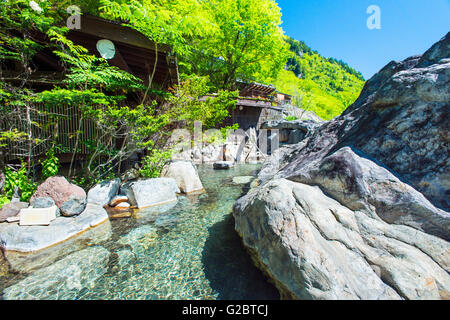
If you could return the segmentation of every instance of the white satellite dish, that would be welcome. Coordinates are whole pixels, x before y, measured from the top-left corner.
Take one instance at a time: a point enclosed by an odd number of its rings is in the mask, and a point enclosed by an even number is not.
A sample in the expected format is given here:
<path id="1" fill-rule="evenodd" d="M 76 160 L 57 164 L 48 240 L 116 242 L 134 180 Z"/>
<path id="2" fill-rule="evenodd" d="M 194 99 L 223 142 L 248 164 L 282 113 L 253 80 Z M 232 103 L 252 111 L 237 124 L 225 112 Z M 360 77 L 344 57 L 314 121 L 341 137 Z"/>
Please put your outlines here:
<path id="1" fill-rule="evenodd" d="M 115 54 L 115 47 L 113 42 L 109 40 L 105 39 L 104 39 L 97 41 L 96 47 L 101 56 L 105 59 L 110 59 L 114 58 Z"/>

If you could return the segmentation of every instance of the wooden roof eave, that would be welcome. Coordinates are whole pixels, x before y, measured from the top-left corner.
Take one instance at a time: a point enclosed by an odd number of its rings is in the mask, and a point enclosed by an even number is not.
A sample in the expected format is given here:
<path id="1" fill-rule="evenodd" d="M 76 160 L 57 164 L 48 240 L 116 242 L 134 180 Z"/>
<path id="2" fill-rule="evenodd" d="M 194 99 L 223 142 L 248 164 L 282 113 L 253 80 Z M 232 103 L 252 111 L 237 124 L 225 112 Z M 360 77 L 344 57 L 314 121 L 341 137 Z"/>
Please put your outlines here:
<path id="1" fill-rule="evenodd" d="M 129 27 L 124 26 L 119 23 L 107 20 L 87 14 L 81 16 L 81 30 L 72 30 L 97 37 L 108 39 L 114 42 L 119 42 L 155 51 L 156 47 L 154 42 L 150 40 L 141 33 Z M 163 52 L 170 52 L 170 47 L 164 44 L 158 44 L 158 51 Z"/>

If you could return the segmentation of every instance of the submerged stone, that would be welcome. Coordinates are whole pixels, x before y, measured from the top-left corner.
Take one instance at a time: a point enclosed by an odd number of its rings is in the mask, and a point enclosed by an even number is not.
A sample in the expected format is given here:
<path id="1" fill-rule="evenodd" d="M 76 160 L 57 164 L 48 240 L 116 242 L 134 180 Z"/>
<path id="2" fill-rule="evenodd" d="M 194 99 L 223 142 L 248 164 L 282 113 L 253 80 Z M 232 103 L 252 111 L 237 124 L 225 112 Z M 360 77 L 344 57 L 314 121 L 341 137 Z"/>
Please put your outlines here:
<path id="1" fill-rule="evenodd" d="M 236 177 L 233 177 L 233 183 L 238 184 L 247 184 L 251 182 L 254 178 L 253 176 L 240 176 Z"/>
<path id="2" fill-rule="evenodd" d="M 36 271 L 14 285 L 7 288 L 3 291 L 3 298 L 7 300 L 41 300 L 51 298 L 63 299 L 72 300 L 76 299 L 83 289 L 87 288 L 107 271 L 107 264 L 109 255 L 109 251 L 102 247 L 91 247 L 71 254 L 45 268 Z"/>

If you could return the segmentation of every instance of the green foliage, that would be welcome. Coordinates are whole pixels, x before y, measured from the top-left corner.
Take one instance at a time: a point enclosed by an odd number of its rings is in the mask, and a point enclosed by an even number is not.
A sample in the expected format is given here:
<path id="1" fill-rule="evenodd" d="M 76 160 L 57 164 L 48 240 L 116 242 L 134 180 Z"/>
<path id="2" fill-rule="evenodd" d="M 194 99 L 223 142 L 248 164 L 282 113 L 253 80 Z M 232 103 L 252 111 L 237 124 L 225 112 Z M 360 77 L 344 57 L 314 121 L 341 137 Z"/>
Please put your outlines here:
<path id="1" fill-rule="evenodd" d="M 42 168 L 42 179 L 45 180 L 50 177 L 54 176 L 58 173 L 60 165 L 59 164 L 59 160 L 55 155 L 54 148 L 50 148 L 46 154 L 46 158 L 45 160 L 41 162 Z"/>
<path id="2" fill-rule="evenodd" d="M 289 46 L 292 55 L 288 58 L 287 69 L 294 72 L 296 76 L 301 76 L 305 71 L 302 67 L 301 59 L 304 54 L 313 55 L 320 55 L 316 50 L 312 50 L 311 48 L 307 46 L 305 42 L 296 40 L 290 37 L 286 37 L 285 39 Z M 332 64 L 336 64 L 343 68 L 346 72 L 354 76 L 360 80 L 364 81 L 362 74 L 349 66 L 344 61 L 335 59 L 331 57 L 327 58 L 321 57 Z"/>
<path id="3" fill-rule="evenodd" d="M 299 119 L 295 116 L 288 116 L 283 120 L 290 121 L 294 121 Z"/>
<path id="4" fill-rule="evenodd" d="M 10 202 L 10 200 L 7 196 L 3 195 L 0 194 L 0 210 L 3 206 L 4 205 Z"/>
<path id="5" fill-rule="evenodd" d="M 236 80 L 257 80 L 262 82 L 276 75 L 285 65 L 288 54 L 287 46 L 283 39 L 283 32 L 281 28 L 281 12 L 276 2 L 272 0 L 213 0 L 203 2 L 214 28 L 213 36 L 193 39 L 196 50 L 188 57 L 182 60 L 182 70 L 200 75 L 210 75 L 212 84 L 217 88 L 227 89 L 234 88 Z"/>
<path id="6" fill-rule="evenodd" d="M 167 156 L 166 151 L 161 151 L 168 134 L 168 129 L 184 121 L 191 129 L 195 121 L 202 121 L 204 129 L 213 128 L 223 121 L 236 104 L 237 92 L 229 91 L 238 79 L 256 79 L 263 81 L 277 74 L 286 62 L 288 50 L 283 38 L 280 9 L 274 0 L 215 0 L 209 1 L 187 0 L 60 0 L 35 1 L 32 6 L 28 0 L 4 0 L 0 12 L 0 67 L 16 64 L 22 72 L 17 79 L 23 83 L 0 82 L 0 123 L 8 123 L 8 130 L 0 130 L 0 167 L 9 142 L 24 142 L 29 175 L 33 166 L 31 154 L 34 147 L 45 140 L 54 144 L 56 139 L 56 123 L 66 116 L 44 111 L 51 120 L 46 123 L 28 119 L 33 106 L 38 103 L 45 107 L 67 105 L 79 113 L 78 122 L 73 125 L 69 136 L 75 143 L 73 150 L 63 150 L 73 154 L 68 177 L 83 185 L 90 185 L 109 177 L 120 168 L 121 162 L 134 152 L 140 150 L 148 153 L 142 170 L 146 176 L 157 176 Z M 64 25 L 68 15 L 65 9 L 72 4 L 79 6 L 83 12 L 114 20 L 138 31 L 154 42 L 156 49 L 168 45 L 174 50 L 182 68 L 188 74 L 171 93 L 163 93 L 152 87 L 153 74 L 148 74 L 149 86 L 144 86 L 142 80 L 112 65 L 67 38 L 68 28 Z M 64 79 L 43 91 L 32 90 L 29 81 L 30 76 L 37 77 L 33 56 L 41 50 L 55 53 L 65 68 Z M 52 149 L 43 162 L 43 179 L 58 173 L 58 161 Z M 87 146 L 90 151 L 80 172 L 73 174 L 71 169 L 82 146 Z M 22 196 L 27 197 L 29 192 L 23 181 L 33 181 L 20 171 L 10 172 L 11 180 L 20 185 Z M 94 123 L 97 135 L 88 141 L 83 141 L 83 120 Z M 132 107 L 123 105 L 126 96 L 144 91 L 145 95 L 140 104 Z M 37 132 L 55 132 L 52 136 L 33 136 Z M 224 138 L 229 128 L 222 128 Z M 20 126 L 15 124 L 17 119 L 21 121 Z"/>
<path id="7" fill-rule="evenodd" d="M 176 119 L 185 121 L 189 128 L 194 128 L 194 121 L 201 121 L 204 129 L 212 128 L 217 124 L 221 123 L 225 118 L 229 116 L 229 111 L 236 107 L 238 92 L 236 91 L 219 90 L 217 94 L 213 95 L 208 95 L 212 88 L 208 85 L 209 81 L 209 77 L 203 77 L 195 75 L 187 76 L 176 89 L 176 94 L 167 99 L 174 107 L 173 113 Z"/>
<path id="8" fill-rule="evenodd" d="M 229 137 L 231 133 L 239 129 L 239 124 L 237 123 L 234 124 L 230 126 L 227 126 L 220 128 L 221 134 L 222 132 L 223 139 L 224 141 Z"/>
<path id="9" fill-rule="evenodd" d="M 86 190 L 90 189 L 91 188 L 103 180 L 96 177 L 90 175 L 86 175 L 82 173 L 77 175 L 76 175 L 69 178 L 68 180 L 69 182 L 81 187 Z"/>
<path id="10" fill-rule="evenodd" d="M 119 21 L 128 26 L 140 32 L 150 39 L 157 43 L 169 45 L 180 55 L 188 55 L 192 49 L 192 43 L 191 39 L 195 37 L 203 37 L 212 34 L 213 28 L 208 15 L 204 8 L 204 2 L 195 0 L 103 0 L 100 9 L 101 15 L 106 18 Z"/>
<path id="11" fill-rule="evenodd" d="M 142 168 L 138 171 L 142 177 L 149 178 L 155 178 L 159 177 L 164 166 L 171 157 L 173 152 L 169 151 L 154 150 L 151 154 L 144 157 L 142 164 Z"/>
<path id="12" fill-rule="evenodd" d="M 0 132 L 0 148 L 5 147 L 6 147 L 8 142 L 18 141 L 22 141 L 27 139 L 27 134 L 18 130 L 17 128 L 12 128 L 11 130 L 7 131 Z"/>
<path id="13" fill-rule="evenodd" d="M 27 168 L 25 163 L 22 163 L 21 168 L 16 171 L 8 167 L 6 167 L 4 172 L 5 178 L 4 192 L 10 199 L 14 194 L 14 190 L 17 186 L 20 194 L 20 200 L 28 202 L 31 197 L 37 189 L 37 184 L 33 182 L 31 178 L 27 175 Z"/>
<path id="14" fill-rule="evenodd" d="M 361 74 L 353 69 L 343 62 L 332 58 L 325 58 L 315 51 L 311 50 L 304 42 L 300 42 L 291 38 L 285 39 L 289 45 L 292 54 L 287 63 L 287 70 L 282 70 L 276 78 L 272 79 L 272 84 L 276 86 L 278 90 L 294 96 L 294 104 L 300 107 L 314 112 L 323 119 L 329 120 L 340 114 L 352 103 L 357 99 L 364 85 L 364 80 Z"/>
<path id="15" fill-rule="evenodd" d="M 35 38 L 31 31 L 39 31 L 44 33 L 51 29 L 57 29 L 56 26 L 60 20 L 57 10 L 53 6 L 52 1 L 38 1 L 41 11 L 33 9 L 28 0 L 12 0 L 10 1 L 2 1 L 0 8 L 0 60 L 6 59 L 18 61 L 26 66 L 32 57 L 42 46 L 39 39 Z M 17 30 L 24 31 L 26 28 L 28 32 L 23 33 L 21 37 L 17 37 Z"/>

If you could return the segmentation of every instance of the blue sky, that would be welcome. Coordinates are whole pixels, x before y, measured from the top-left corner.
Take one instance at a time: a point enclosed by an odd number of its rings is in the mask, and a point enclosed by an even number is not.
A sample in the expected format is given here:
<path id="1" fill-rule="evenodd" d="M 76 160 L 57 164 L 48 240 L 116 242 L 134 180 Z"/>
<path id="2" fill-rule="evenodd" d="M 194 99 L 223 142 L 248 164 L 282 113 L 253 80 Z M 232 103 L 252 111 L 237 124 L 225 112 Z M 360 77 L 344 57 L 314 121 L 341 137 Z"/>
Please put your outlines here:
<path id="1" fill-rule="evenodd" d="M 305 41 L 307 45 L 326 57 L 333 57 L 344 61 L 362 73 L 367 80 L 391 60 L 400 60 L 416 54 L 421 54 L 450 31 L 450 0 L 276 0 L 282 11 L 283 28 L 286 34 L 296 39 Z M 381 29 L 368 30 L 366 22 L 369 16 L 366 11 L 370 5 L 378 5 L 381 11 Z"/>

